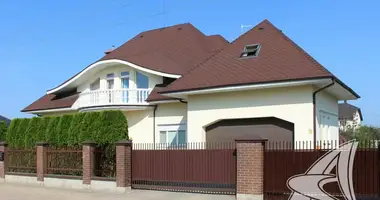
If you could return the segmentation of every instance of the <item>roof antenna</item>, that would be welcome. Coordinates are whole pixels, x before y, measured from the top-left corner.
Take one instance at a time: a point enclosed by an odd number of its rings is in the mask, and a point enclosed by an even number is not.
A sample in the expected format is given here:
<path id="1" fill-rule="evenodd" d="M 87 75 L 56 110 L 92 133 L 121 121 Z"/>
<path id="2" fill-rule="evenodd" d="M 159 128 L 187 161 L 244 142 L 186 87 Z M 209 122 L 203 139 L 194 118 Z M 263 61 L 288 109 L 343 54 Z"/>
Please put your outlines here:
<path id="1" fill-rule="evenodd" d="M 247 25 L 241 24 L 241 33 L 242 35 L 244 33 L 244 29 L 247 28 L 253 27 L 253 25 Z"/>

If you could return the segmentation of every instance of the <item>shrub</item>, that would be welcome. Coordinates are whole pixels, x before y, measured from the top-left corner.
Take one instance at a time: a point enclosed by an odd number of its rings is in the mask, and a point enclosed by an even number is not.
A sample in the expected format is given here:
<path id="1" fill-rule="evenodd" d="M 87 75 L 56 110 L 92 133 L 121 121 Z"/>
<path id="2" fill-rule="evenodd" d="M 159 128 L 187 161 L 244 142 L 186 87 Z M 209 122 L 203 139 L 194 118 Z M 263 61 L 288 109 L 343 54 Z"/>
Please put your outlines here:
<path id="1" fill-rule="evenodd" d="M 37 125 L 37 130 L 35 134 L 35 142 L 39 142 L 43 141 L 46 142 L 46 139 L 45 134 L 49 121 L 52 118 L 50 117 L 43 117 Z"/>
<path id="2" fill-rule="evenodd" d="M 21 120 L 18 118 L 14 119 L 13 119 L 10 124 L 7 131 L 5 139 L 9 144 L 10 146 L 14 146 L 15 142 L 17 139 L 16 135 L 17 133 L 17 129 Z"/>
<path id="3" fill-rule="evenodd" d="M 68 132 L 68 136 L 67 138 L 69 147 L 70 146 L 74 146 L 80 144 L 79 138 L 80 128 L 81 130 L 82 121 L 86 113 L 78 113 L 74 115 L 73 114 L 73 118 Z"/>
<path id="4" fill-rule="evenodd" d="M 119 140 L 124 139 L 128 139 L 128 126 L 127 121 L 124 115 L 121 111 L 104 111 L 99 113 L 99 124 L 96 126 L 100 126 L 99 131 L 96 132 L 94 136 L 94 141 L 95 141 L 100 145 L 108 144 L 112 144 Z"/>
<path id="5" fill-rule="evenodd" d="M 65 115 L 61 116 L 58 124 L 57 131 L 57 135 L 56 140 L 57 144 L 64 146 L 66 146 L 68 145 L 68 141 L 69 131 L 73 117 L 73 115 Z"/>
<path id="6" fill-rule="evenodd" d="M 71 146 L 79 145 L 86 140 L 94 140 L 100 147 L 114 149 L 113 144 L 117 141 L 123 139 L 128 139 L 128 127 L 126 118 L 121 111 L 104 111 L 100 112 L 79 113 L 72 115 L 67 115 L 51 117 L 35 117 L 31 119 L 14 119 L 11 123 L 5 138 L 11 147 L 22 148 L 20 147 L 30 148 L 34 147 L 36 142 L 45 141 L 56 147 Z"/>
<path id="7" fill-rule="evenodd" d="M 57 116 L 53 116 L 55 117 L 51 117 L 46 128 L 45 133 L 46 142 L 54 146 L 56 146 L 57 145 L 59 140 L 58 135 L 58 128 L 61 117 Z"/>
<path id="8" fill-rule="evenodd" d="M 14 135 L 15 139 L 14 137 L 15 140 L 13 144 L 15 148 L 20 148 L 25 147 L 25 143 L 26 131 L 28 127 L 29 123 L 32 120 L 28 118 L 23 118 L 25 119 L 20 119 L 20 121 L 17 127 L 16 134 Z"/>
<path id="9" fill-rule="evenodd" d="M 29 122 L 27 126 L 26 130 L 24 133 L 24 145 L 22 145 L 26 148 L 30 148 L 34 147 L 39 138 L 38 133 L 38 129 L 39 125 L 41 122 L 41 118 L 39 117 L 33 117 Z M 21 132 L 20 137 L 22 134 Z"/>
<path id="10" fill-rule="evenodd" d="M 0 121 L 0 141 L 4 141 L 6 136 L 7 127 L 7 123 L 4 121 Z"/>
<path id="11" fill-rule="evenodd" d="M 97 123 L 99 120 L 99 112 L 90 112 L 85 114 L 81 124 L 80 126 L 79 135 L 79 141 L 80 143 L 85 141 L 88 140 L 92 139 L 92 134 L 93 134 L 101 127 L 96 127 Z"/>

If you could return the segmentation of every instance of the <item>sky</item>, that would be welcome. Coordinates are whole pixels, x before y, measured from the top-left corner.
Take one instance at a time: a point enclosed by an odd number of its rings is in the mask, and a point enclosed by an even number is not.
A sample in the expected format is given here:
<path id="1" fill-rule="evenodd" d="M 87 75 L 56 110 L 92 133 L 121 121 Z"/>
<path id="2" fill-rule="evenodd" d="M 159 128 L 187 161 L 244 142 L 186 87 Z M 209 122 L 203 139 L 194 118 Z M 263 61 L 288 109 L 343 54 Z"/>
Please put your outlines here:
<path id="1" fill-rule="evenodd" d="M 10 118 L 32 116 L 19 111 L 45 94 L 47 90 L 55 87 L 101 57 L 112 45 L 119 46 L 140 32 L 161 27 L 187 22 L 191 23 L 207 35 L 219 34 L 231 41 L 237 38 L 242 32 L 241 25 L 255 25 L 267 18 L 271 22 L 334 74 L 358 93 L 362 99 L 349 102 L 361 108 L 365 124 L 380 126 L 380 93 L 376 91 L 380 83 L 378 57 L 380 42 L 380 1 L 321 0 L 307 1 L 303 0 L 283 1 L 258 0 L 254 1 L 192 0 L 152 0 L 148 1 L 114 0 L 68 0 L 62 1 L 40 0 L 0 0 L 0 114 Z"/>

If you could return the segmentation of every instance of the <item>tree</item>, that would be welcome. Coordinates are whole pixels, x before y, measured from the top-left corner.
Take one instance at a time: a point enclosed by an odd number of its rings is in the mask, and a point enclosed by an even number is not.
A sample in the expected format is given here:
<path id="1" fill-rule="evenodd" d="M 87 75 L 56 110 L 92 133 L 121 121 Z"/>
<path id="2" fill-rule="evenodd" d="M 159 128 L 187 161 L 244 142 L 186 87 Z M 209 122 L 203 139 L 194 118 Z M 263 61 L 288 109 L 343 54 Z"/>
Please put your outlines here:
<path id="1" fill-rule="evenodd" d="M 4 141 L 6 136 L 6 132 L 8 127 L 7 128 L 7 123 L 4 121 L 0 121 L 0 141 Z"/>
<path id="2" fill-rule="evenodd" d="M 359 146 L 364 147 L 364 146 L 368 146 L 371 142 L 375 141 L 380 140 L 380 128 L 372 126 L 369 126 L 363 125 L 357 128 L 350 128 L 345 132 L 341 134 L 351 140 L 354 139 L 358 141 L 359 142 Z"/>

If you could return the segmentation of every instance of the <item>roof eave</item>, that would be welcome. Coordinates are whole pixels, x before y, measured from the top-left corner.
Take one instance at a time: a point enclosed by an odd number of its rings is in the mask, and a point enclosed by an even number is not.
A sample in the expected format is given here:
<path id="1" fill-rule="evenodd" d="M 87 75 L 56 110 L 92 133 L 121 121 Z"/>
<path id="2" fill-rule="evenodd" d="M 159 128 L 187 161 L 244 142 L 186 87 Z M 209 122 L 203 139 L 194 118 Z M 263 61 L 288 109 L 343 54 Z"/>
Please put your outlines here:
<path id="1" fill-rule="evenodd" d="M 307 78 L 301 79 L 285 80 L 265 82 L 240 84 L 219 86 L 215 87 L 211 87 L 195 89 L 182 90 L 168 91 L 158 92 L 162 95 L 177 98 L 186 98 L 187 95 L 202 94 L 222 92 L 242 91 L 246 90 L 261 89 L 292 86 L 296 86 L 312 84 L 321 83 L 331 81 L 332 76 L 325 76 L 327 77 Z"/>

